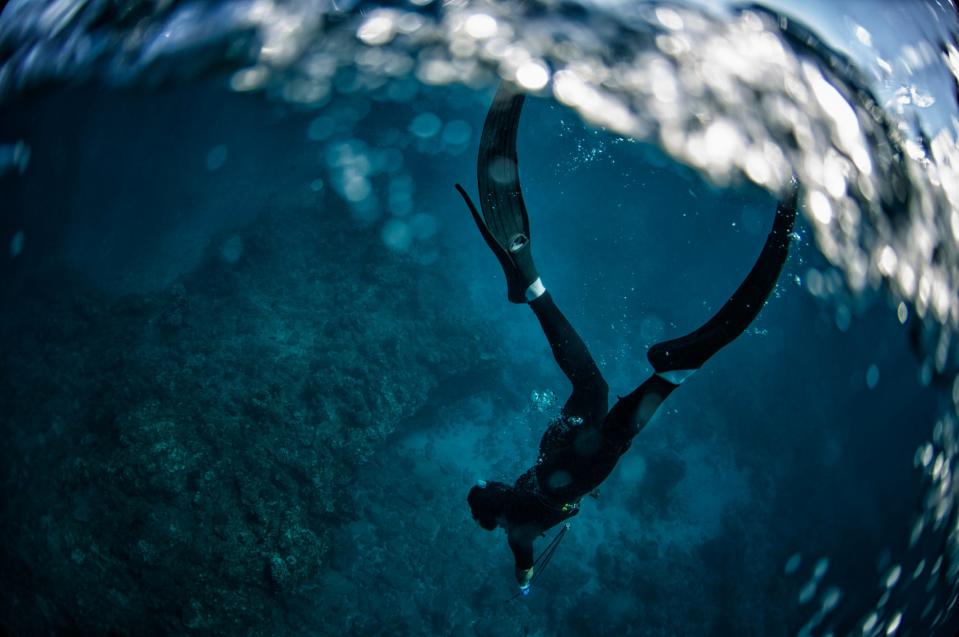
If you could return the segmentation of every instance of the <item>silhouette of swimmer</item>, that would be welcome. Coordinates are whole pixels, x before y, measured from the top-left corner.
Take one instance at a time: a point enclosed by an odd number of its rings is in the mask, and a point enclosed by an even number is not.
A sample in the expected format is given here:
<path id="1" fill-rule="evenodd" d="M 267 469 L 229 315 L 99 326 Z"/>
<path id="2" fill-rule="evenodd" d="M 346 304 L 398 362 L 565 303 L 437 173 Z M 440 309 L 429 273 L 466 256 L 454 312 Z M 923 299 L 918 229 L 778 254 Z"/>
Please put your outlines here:
<path id="1" fill-rule="evenodd" d="M 550 528 L 579 513 L 580 501 L 603 482 L 665 399 L 690 375 L 721 349 L 742 333 L 757 316 L 775 285 L 786 259 L 796 211 L 797 185 L 794 179 L 790 196 L 778 206 L 772 228 L 757 261 L 741 285 L 710 320 L 690 334 L 651 346 L 647 355 L 655 374 L 608 409 L 608 386 L 586 346 L 543 285 L 532 259 L 528 218 L 519 181 L 516 148 L 517 128 L 525 96 L 505 83 L 497 91 L 484 124 L 478 158 L 478 183 L 482 215 L 460 184 L 456 185 L 486 242 L 505 271 L 510 302 L 528 303 L 539 321 L 559 366 L 574 387 L 558 418 L 549 425 L 541 439 L 537 462 L 511 485 L 481 481 L 469 491 L 467 499 L 475 520 L 485 529 L 505 528 L 515 560 L 516 578 L 522 592 L 527 592 L 534 573 L 533 541 Z"/>

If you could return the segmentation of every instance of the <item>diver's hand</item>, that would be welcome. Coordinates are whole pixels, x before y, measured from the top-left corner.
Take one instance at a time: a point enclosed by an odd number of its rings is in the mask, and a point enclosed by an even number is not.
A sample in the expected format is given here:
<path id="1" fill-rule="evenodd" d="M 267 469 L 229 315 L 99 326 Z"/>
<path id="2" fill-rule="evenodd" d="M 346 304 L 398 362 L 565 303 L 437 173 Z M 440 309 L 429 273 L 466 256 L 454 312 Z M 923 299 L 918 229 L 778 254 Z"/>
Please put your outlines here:
<path id="1" fill-rule="evenodd" d="M 522 593 L 527 594 L 530 587 L 530 582 L 534 573 L 534 567 L 530 567 L 529 569 L 523 569 L 517 568 L 515 572 L 517 582 Z"/>

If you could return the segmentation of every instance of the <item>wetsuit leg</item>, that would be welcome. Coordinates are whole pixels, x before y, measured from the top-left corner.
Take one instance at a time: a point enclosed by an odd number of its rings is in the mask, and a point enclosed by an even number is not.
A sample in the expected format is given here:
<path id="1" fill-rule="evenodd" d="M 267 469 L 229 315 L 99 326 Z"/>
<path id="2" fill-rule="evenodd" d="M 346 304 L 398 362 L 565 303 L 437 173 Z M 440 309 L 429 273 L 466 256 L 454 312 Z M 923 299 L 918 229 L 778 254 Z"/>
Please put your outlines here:
<path id="1" fill-rule="evenodd" d="M 789 198 L 778 206 L 773 227 L 755 264 L 743 282 L 723 306 L 707 323 L 688 335 L 654 345 L 647 353 L 656 373 L 630 394 L 619 399 L 610 411 L 603 425 L 604 439 L 625 451 L 632 439 L 649 422 L 656 410 L 687 374 L 701 367 L 708 359 L 741 334 L 758 314 L 775 285 L 786 259 L 795 213 L 796 195 L 795 189 Z"/>
<path id="2" fill-rule="evenodd" d="M 602 426 L 602 431 L 605 442 L 621 454 L 629 448 L 632 440 L 652 418 L 658 408 L 678 386 L 658 375 L 654 374 L 635 390 L 626 396 L 620 397 L 609 412 Z"/>
<path id="3" fill-rule="evenodd" d="M 599 423 L 605 415 L 608 407 L 608 386 L 585 344 L 572 326 L 556 305 L 549 292 L 544 292 L 541 296 L 529 303 L 540 323 L 552 350 L 554 357 L 561 369 L 571 382 L 573 386 L 572 394 L 563 407 L 562 414 L 567 417 L 578 417 L 589 423 Z"/>

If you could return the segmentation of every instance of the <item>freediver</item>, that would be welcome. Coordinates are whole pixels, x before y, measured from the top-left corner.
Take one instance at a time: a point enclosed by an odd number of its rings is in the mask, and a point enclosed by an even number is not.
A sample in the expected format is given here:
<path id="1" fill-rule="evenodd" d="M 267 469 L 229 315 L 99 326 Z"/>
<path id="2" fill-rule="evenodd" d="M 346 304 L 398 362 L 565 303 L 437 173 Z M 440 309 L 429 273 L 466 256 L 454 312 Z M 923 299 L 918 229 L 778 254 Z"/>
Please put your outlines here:
<path id="1" fill-rule="evenodd" d="M 515 574 L 522 593 L 527 593 L 534 574 L 533 541 L 547 530 L 579 513 L 581 499 L 604 481 L 664 400 L 691 374 L 744 331 L 757 316 L 774 287 L 786 259 L 796 211 L 797 185 L 794 178 L 790 194 L 778 205 L 773 225 L 755 265 L 735 292 L 708 322 L 685 336 L 653 345 L 646 354 L 654 372 L 647 380 L 608 409 L 608 385 L 579 335 L 561 312 L 539 276 L 531 254 L 529 223 L 519 181 L 516 145 L 518 124 L 525 95 L 504 82 L 496 93 L 485 121 L 479 148 L 477 172 L 482 216 L 460 184 L 456 184 L 481 234 L 505 271 L 509 302 L 529 305 L 540 323 L 558 365 L 572 383 L 572 392 L 556 420 L 550 423 L 540 441 L 538 460 L 511 485 L 495 481 L 480 481 L 469 492 L 467 499 L 474 519 L 485 530 L 504 528 L 515 559 Z"/>

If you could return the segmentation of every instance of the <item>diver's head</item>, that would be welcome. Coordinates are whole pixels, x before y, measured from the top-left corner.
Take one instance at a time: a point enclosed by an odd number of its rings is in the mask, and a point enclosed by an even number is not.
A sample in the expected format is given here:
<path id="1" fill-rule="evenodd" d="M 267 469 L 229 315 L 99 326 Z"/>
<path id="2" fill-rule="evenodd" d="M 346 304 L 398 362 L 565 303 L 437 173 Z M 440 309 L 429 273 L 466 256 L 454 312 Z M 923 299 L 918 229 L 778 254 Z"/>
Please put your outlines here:
<path id="1" fill-rule="evenodd" d="M 503 483 L 494 481 L 490 482 L 480 481 L 470 491 L 467 498 L 473 517 L 482 528 L 491 531 L 495 529 L 504 522 L 509 503 L 512 497 L 512 488 Z"/>

